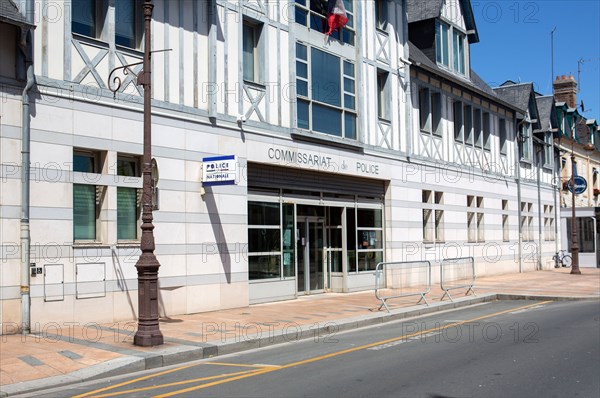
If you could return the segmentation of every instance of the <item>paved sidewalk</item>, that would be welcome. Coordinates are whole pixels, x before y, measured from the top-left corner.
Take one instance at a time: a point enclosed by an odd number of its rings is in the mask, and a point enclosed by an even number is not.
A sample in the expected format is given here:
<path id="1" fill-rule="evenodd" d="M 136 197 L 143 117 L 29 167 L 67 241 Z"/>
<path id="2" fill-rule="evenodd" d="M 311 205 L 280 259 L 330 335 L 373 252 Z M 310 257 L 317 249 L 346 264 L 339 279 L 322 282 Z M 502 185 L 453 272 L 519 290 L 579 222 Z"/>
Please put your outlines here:
<path id="1" fill-rule="evenodd" d="M 430 306 L 416 305 L 417 300 L 414 296 L 388 301 L 391 312 L 377 311 L 380 303 L 371 291 L 345 294 L 320 294 L 282 302 L 253 305 L 249 307 L 173 317 L 161 320 L 161 330 L 165 338 L 165 344 L 159 347 L 143 348 L 132 346 L 136 323 L 132 321 L 109 324 L 92 324 L 59 328 L 58 325 L 46 325 L 42 333 L 25 336 L 17 335 L 0 336 L 0 395 L 12 395 L 89 379 L 153 368 L 304 338 L 325 338 L 340 331 L 496 299 L 519 297 L 528 298 L 542 297 L 554 299 L 579 299 L 600 298 L 600 269 L 586 269 L 582 275 L 570 275 L 567 269 L 501 275 L 476 279 L 475 295 L 464 296 L 464 290 L 453 291 L 454 303 L 448 300 L 440 301 L 443 292 L 435 285 L 427 296 Z"/>

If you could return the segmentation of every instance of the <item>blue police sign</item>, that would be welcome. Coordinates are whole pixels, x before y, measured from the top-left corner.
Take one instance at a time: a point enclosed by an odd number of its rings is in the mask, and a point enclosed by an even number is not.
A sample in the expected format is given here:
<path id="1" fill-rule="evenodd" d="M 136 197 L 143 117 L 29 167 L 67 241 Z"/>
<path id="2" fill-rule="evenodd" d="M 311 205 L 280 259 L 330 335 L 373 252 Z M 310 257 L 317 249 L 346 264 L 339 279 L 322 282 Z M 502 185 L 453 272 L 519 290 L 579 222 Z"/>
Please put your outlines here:
<path id="1" fill-rule="evenodd" d="M 576 176 L 572 179 L 569 179 L 568 186 L 569 191 L 573 193 L 573 182 L 574 182 L 575 189 L 574 187 L 574 193 L 577 195 L 584 193 L 587 189 L 587 183 L 586 179 L 580 176 Z"/>

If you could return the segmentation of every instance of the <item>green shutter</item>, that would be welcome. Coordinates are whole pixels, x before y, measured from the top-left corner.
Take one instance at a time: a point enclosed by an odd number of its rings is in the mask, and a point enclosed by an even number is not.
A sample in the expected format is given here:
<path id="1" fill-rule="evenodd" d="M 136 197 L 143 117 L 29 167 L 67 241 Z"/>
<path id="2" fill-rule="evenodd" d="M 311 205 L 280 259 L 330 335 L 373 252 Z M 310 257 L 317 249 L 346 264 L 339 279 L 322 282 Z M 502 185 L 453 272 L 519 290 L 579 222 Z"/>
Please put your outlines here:
<path id="1" fill-rule="evenodd" d="M 96 194 L 96 187 L 93 185 L 83 185 L 73 184 L 73 230 L 74 240 L 96 240 L 96 202 L 95 198 Z"/>
<path id="2" fill-rule="evenodd" d="M 129 188 L 117 187 L 117 240 L 135 240 L 137 237 L 137 193 L 135 188 Z"/>

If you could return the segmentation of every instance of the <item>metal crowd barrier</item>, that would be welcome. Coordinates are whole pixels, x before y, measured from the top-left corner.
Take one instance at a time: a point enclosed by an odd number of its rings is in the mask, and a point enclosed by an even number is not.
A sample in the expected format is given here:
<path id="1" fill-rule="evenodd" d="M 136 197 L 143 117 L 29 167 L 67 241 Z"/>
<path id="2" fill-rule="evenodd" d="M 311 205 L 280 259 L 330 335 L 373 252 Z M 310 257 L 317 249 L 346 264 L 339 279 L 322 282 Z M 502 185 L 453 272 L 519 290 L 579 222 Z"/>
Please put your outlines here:
<path id="1" fill-rule="evenodd" d="M 453 301 L 452 297 L 449 292 L 450 290 L 464 288 L 468 289 L 465 296 L 471 292 L 475 295 L 474 287 L 475 279 L 475 267 L 473 257 L 465 257 L 461 258 L 445 259 L 441 261 L 440 272 L 440 282 L 441 288 L 444 292 L 440 302 L 447 296 Z"/>
<path id="2" fill-rule="evenodd" d="M 429 261 L 413 261 L 411 262 L 382 262 L 377 264 L 375 274 L 375 297 L 382 302 L 378 310 L 385 307 L 388 312 L 390 311 L 386 301 L 390 299 L 416 295 L 421 296 L 417 304 L 423 301 L 428 305 L 425 295 L 431 291 L 431 265 Z"/>

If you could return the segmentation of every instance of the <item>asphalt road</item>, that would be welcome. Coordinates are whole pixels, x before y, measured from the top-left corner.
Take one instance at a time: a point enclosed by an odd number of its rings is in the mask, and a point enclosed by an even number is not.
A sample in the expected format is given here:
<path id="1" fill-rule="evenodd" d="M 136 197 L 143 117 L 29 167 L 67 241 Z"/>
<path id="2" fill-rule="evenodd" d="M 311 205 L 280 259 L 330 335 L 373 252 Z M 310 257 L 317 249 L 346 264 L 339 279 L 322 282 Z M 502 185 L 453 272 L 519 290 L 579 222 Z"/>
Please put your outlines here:
<path id="1" fill-rule="evenodd" d="M 176 367 L 155 370 L 32 394 L 37 397 L 97 397 L 101 396 L 142 397 L 160 396 L 193 397 L 471 397 L 600 397 L 600 301 L 558 302 L 500 301 L 344 333 L 336 333 L 334 327 L 328 335 L 314 336 L 309 339 L 191 363 Z"/>

